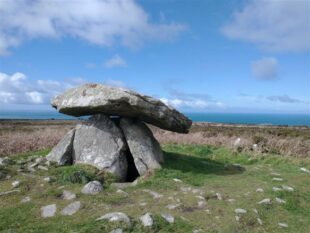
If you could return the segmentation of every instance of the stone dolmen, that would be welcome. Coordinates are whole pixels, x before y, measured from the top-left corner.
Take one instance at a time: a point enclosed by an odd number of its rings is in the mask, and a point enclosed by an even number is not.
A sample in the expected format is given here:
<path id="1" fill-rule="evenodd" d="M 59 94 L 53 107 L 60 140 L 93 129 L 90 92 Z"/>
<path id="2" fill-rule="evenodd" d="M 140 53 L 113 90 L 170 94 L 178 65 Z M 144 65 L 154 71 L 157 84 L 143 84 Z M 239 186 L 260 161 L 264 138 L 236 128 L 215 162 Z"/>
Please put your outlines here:
<path id="1" fill-rule="evenodd" d="M 130 181 L 135 177 L 143 175 L 148 171 L 160 168 L 163 162 L 163 154 L 159 144 L 153 135 L 151 131 L 144 122 L 154 125 L 163 129 L 181 133 L 187 133 L 191 125 L 191 121 L 178 111 L 151 97 L 142 95 L 128 89 L 112 87 L 99 84 L 86 84 L 81 86 L 67 90 L 62 94 L 52 99 L 51 105 L 61 113 L 73 116 L 91 116 L 86 122 L 78 125 L 66 134 L 63 139 L 59 142 L 47 156 L 48 160 L 58 163 L 60 165 L 80 163 L 92 165 L 103 171 L 112 173 L 122 181 Z"/>

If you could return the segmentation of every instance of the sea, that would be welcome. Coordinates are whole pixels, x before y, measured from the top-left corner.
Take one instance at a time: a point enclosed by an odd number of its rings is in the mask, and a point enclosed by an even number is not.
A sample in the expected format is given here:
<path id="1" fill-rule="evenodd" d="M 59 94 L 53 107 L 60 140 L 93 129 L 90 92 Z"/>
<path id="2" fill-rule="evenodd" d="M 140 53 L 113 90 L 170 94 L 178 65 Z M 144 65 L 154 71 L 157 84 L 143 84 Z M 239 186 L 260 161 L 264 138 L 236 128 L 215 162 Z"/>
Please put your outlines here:
<path id="1" fill-rule="evenodd" d="M 194 122 L 202 122 L 221 123 L 244 124 L 272 125 L 302 126 L 310 126 L 310 114 L 277 114 L 255 113 L 205 113 L 207 112 L 199 113 L 187 113 L 183 113 Z M 64 119 L 68 120 L 77 119 L 76 117 L 72 117 L 59 113 L 55 111 L 48 111 L 44 110 L 40 111 L 7 111 L 0 110 L 0 119 Z M 78 119 L 85 119 L 88 117 L 81 117 Z"/>

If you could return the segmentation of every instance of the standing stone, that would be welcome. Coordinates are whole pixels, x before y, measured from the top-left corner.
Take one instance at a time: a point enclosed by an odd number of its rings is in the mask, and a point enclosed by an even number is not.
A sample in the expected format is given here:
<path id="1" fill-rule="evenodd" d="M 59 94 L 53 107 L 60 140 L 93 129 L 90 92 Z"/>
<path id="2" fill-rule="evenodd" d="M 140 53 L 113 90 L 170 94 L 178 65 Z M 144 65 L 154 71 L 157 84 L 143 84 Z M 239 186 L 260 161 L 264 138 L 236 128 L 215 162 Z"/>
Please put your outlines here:
<path id="1" fill-rule="evenodd" d="M 192 123 L 187 117 L 173 108 L 166 105 L 161 101 L 148 96 L 142 95 L 136 92 L 122 88 L 118 88 L 97 84 L 87 84 L 70 89 L 52 99 L 51 105 L 60 112 L 68 115 L 77 116 L 100 114 L 115 115 L 136 118 L 164 129 L 182 133 L 187 133 Z"/>
<path id="2" fill-rule="evenodd" d="M 75 129 L 73 129 L 69 131 L 61 140 L 52 150 L 47 156 L 47 160 L 50 161 L 58 163 L 59 165 L 63 165 L 72 163 L 72 149 L 73 141 L 75 133 Z"/>
<path id="3" fill-rule="evenodd" d="M 83 188 L 81 192 L 85 194 L 97 194 L 103 191 L 103 187 L 99 181 L 92 181 L 88 183 L 83 187 Z"/>
<path id="4" fill-rule="evenodd" d="M 138 120 L 134 120 L 129 118 L 122 118 L 120 122 L 120 126 L 125 136 L 128 146 L 133 157 L 135 165 L 140 175 L 144 175 L 147 171 L 156 169 L 161 168 L 160 162 L 163 162 L 163 154 L 161 150 L 160 145 L 154 137 L 150 129 L 142 122 Z"/>
<path id="5" fill-rule="evenodd" d="M 75 135 L 73 143 L 73 163 L 80 163 L 92 165 L 96 167 L 100 170 L 104 170 L 113 174 L 120 178 L 120 180 L 126 180 L 127 166 L 126 151 L 127 147 L 122 132 L 108 116 L 99 114 L 94 116 L 85 124 L 83 124 L 76 127 Z"/>

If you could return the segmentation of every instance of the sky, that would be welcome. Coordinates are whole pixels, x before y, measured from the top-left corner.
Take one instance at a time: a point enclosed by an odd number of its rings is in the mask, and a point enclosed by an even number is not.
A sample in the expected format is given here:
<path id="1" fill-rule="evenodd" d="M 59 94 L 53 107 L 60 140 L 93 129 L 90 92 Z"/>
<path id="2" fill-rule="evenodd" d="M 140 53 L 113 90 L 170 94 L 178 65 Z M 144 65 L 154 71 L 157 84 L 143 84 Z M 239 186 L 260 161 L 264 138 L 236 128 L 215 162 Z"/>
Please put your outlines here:
<path id="1" fill-rule="evenodd" d="M 295 113 L 310 114 L 310 0 L 119 0 L 71 0 L 67 1 L 49 0 L 0 0 L 0 110 L 53 110 L 49 104 L 51 98 L 69 88 L 86 83 L 100 83 L 113 86 L 128 88 L 157 98 L 183 112 L 263 113 Z"/>

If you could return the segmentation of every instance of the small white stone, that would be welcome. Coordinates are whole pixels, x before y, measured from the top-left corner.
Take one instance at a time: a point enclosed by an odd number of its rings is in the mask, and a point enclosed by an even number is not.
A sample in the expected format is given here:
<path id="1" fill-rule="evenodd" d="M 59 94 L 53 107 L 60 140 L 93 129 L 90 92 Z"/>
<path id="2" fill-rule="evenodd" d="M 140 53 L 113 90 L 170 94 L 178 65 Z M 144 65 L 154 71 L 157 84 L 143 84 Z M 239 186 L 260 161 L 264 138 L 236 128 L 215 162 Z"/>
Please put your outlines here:
<path id="1" fill-rule="evenodd" d="M 128 216 L 125 214 L 121 212 L 112 212 L 114 213 L 109 213 L 102 216 L 96 219 L 97 221 L 100 220 L 107 220 L 111 222 L 119 221 L 124 222 L 130 224 L 130 220 Z"/>
<path id="2" fill-rule="evenodd" d="M 283 181 L 283 178 L 274 177 L 273 179 L 272 177 L 272 181 Z"/>
<path id="3" fill-rule="evenodd" d="M 206 201 L 199 201 L 198 204 L 198 208 L 204 208 L 206 205 Z"/>
<path id="4" fill-rule="evenodd" d="M 293 192 L 294 190 L 295 189 L 289 186 L 283 185 L 282 184 L 282 189 L 286 191 Z"/>
<path id="5" fill-rule="evenodd" d="M 281 174 L 274 172 L 272 172 L 271 175 L 276 176 L 281 176 Z"/>
<path id="6" fill-rule="evenodd" d="M 178 183 L 182 183 L 182 180 L 175 178 L 172 180 Z"/>
<path id="7" fill-rule="evenodd" d="M 310 171 L 307 169 L 303 167 L 301 168 L 300 169 L 300 170 L 306 173 L 310 174 Z"/>
<path id="8" fill-rule="evenodd" d="M 197 197 L 197 198 L 204 201 L 205 199 L 205 197 L 199 195 L 195 197 Z"/>
<path id="9" fill-rule="evenodd" d="M 288 226 L 288 224 L 284 223 L 278 223 L 279 227 L 283 228 L 287 228 Z"/>
<path id="10" fill-rule="evenodd" d="M 231 203 L 236 201 L 237 200 L 231 198 L 231 199 L 226 200 Z"/>
<path id="11" fill-rule="evenodd" d="M 263 225 L 263 223 L 261 219 L 259 218 L 257 218 L 258 223 L 261 225 Z"/>
<path id="12" fill-rule="evenodd" d="M 222 197 L 220 193 L 216 193 L 217 198 L 218 200 L 222 200 Z"/>
<path id="13" fill-rule="evenodd" d="M 15 188 L 19 187 L 20 183 L 20 181 L 18 180 L 12 182 L 12 187 Z"/>
<path id="14" fill-rule="evenodd" d="M 144 214 L 144 215 L 140 217 L 140 221 L 142 222 L 143 226 L 147 227 L 151 227 L 153 224 L 153 219 L 150 213 L 148 213 Z"/>
<path id="15" fill-rule="evenodd" d="M 237 214 L 235 217 L 235 218 L 238 223 L 240 219 L 240 218 Z"/>
<path id="16" fill-rule="evenodd" d="M 52 217 L 56 214 L 57 209 L 56 204 L 52 204 L 50 205 L 49 205 L 41 207 L 41 217 L 45 218 Z"/>
<path id="17" fill-rule="evenodd" d="M 263 192 L 265 191 L 261 188 L 259 188 L 255 190 L 257 191 L 255 192 Z"/>
<path id="18" fill-rule="evenodd" d="M 166 220 L 166 221 L 170 223 L 174 223 L 174 217 L 173 216 L 169 214 L 164 213 L 160 215 Z"/>
<path id="19" fill-rule="evenodd" d="M 146 189 L 143 190 L 143 191 L 148 193 L 155 199 L 159 199 L 163 197 L 163 195 L 158 193 L 157 192 Z"/>
<path id="20" fill-rule="evenodd" d="M 237 214 L 243 214 L 247 213 L 247 210 L 240 208 L 238 208 L 233 211 Z"/>
<path id="21" fill-rule="evenodd" d="M 76 198 L 76 194 L 70 191 L 66 190 L 64 190 L 62 194 L 61 198 L 65 200 L 71 200 Z"/>
<path id="22" fill-rule="evenodd" d="M 253 209 L 254 213 L 258 214 L 258 210 L 255 208 Z"/>
<path id="23" fill-rule="evenodd" d="M 31 198 L 28 196 L 24 197 L 21 201 L 21 203 L 26 203 L 31 201 Z"/>
<path id="24" fill-rule="evenodd" d="M 270 198 L 266 198 L 258 202 L 258 204 L 264 204 L 268 205 L 272 204 L 271 201 L 271 199 Z"/>
<path id="25" fill-rule="evenodd" d="M 278 191 L 283 191 L 283 189 L 278 187 L 273 187 L 272 190 L 277 192 Z"/>
<path id="26" fill-rule="evenodd" d="M 287 203 L 286 202 L 286 201 L 280 198 L 277 197 L 275 198 L 276 202 L 277 202 L 281 204 Z"/>
<path id="27" fill-rule="evenodd" d="M 125 196 L 127 196 L 130 195 L 126 192 L 120 189 L 119 189 L 115 192 L 123 195 Z"/>
<path id="28" fill-rule="evenodd" d="M 81 192 L 84 194 L 90 194 L 94 195 L 99 193 L 103 191 L 103 187 L 99 181 L 92 181 L 88 183 L 83 187 L 83 188 Z"/>
<path id="29" fill-rule="evenodd" d="M 61 215 L 72 215 L 74 214 L 80 209 L 81 205 L 80 201 L 75 201 L 77 202 L 74 202 L 68 205 L 61 211 Z"/>
<path id="30" fill-rule="evenodd" d="M 140 202 L 139 205 L 142 206 L 146 206 L 148 204 L 145 202 Z"/>
<path id="31" fill-rule="evenodd" d="M 49 183 L 53 180 L 52 179 L 51 177 L 46 177 L 42 179 L 44 180 L 44 181 Z"/>
<path id="32" fill-rule="evenodd" d="M 182 205 L 180 204 L 170 204 L 165 207 L 169 209 L 169 210 L 173 210 L 179 207 L 180 206 Z"/>
<path id="33" fill-rule="evenodd" d="M 40 164 L 37 168 L 41 170 L 48 171 L 48 167 L 46 167 L 41 165 Z"/>

